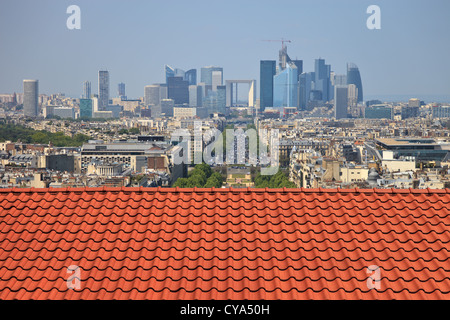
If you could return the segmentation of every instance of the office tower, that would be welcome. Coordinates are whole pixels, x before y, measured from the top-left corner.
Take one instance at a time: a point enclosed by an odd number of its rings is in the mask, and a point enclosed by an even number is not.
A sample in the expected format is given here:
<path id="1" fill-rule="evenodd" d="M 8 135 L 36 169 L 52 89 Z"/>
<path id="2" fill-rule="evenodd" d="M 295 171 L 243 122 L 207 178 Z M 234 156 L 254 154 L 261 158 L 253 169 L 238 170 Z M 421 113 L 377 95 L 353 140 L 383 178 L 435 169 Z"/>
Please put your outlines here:
<path id="1" fill-rule="evenodd" d="M 185 77 L 193 78 L 194 71 L 195 71 L 195 81 L 196 79 L 196 70 L 192 71 L 194 70 L 193 69 L 189 70 L 189 73 L 186 77 L 186 73 L 184 70 L 167 65 L 165 65 L 165 70 L 166 84 L 168 84 L 168 79 L 172 77 L 181 77 L 186 80 Z"/>
<path id="2" fill-rule="evenodd" d="M 349 84 L 348 87 L 348 105 L 351 107 L 353 107 L 357 105 L 358 93 L 358 88 L 353 84 Z"/>
<path id="3" fill-rule="evenodd" d="M 92 118 L 93 110 L 93 103 L 92 99 L 80 99 L 80 118 Z"/>
<path id="4" fill-rule="evenodd" d="M 286 68 L 282 71 L 274 76 L 273 92 L 273 101 L 274 107 L 298 107 L 298 75 L 297 66 L 291 62 L 286 64 Z"/>
<path id="5" fill-rule="evenodd" d="M 265 108 L 273 107 L 273 80 L 276 73 L 276 60 L 261 60 L 260 63 L 260 112 L 264 112 Z"/>
<path id="6" fill-rule="evenodd" d="M 336 74 L 335 76 L 334 74 L 334 81 L 332 81 L 332 85 L 344 86 L 347 85 L 347 76 L 345 75 Z"/>
<path id="7" fill-rule="evenodd" d="M 220 85 L 216 87 L 217 97 L 216 111 L 225 114 L 226 112 L 226 86 L 224 85 Z"/>
<path id="8" fill-rule="evenodd" d="M 109 72 L 105 70 L 100 70 L 98 74 L 98 89 L 99 107 L 100 111 L 109 104 Z"/>
<path id="9" fill-rule="evenodd" d="M 325 59 L 315 59 L 315 81 L 314 79 L 315 86 L 315 90 L 322 91 L 322 101 L 324 102 L 329 101 L 332 96 L 330 93 L 331 89 L 331 83 L 330 78 L 331 66 L 325 64 Z"/>
<path id="10" fill-rule="evenodd" d="M 392 120 L 393 118 L 393 108 L 386 105 L 380 104 L 376 104 L 365 108 L 365 118 L 370 119 L 388 119 Z"/>
<path id="11" fill-rule="evenodd" d="M 33 117 L 37 117 L 39 112 L 38 105 L 38 80 L 23 80 L 23 88 L 24 92 L 23 105 L 24 115 L 26 116 Z"/>
<path id="12" fill-rule="evenodd" d="M 189 102 L 189 85 L 187 81 L 183 80 L 183 77 L 179 77 L 175 76 L 177 77 L 172 77 L 168 78 L 168 97 L 169 99 L 173 99 L 175 104 L 177 105 L 182 104 L 188 104 Z"/>
<path id="13" fill-rule="evenodd" d="M 336 85 L 334 88 L 334 115 L 336 119 L 338 119 L 347 118 L 348 108 L 348 88 L 349 87 L 345 86 Z"/>
<path id="14" fill-rule="evenodd" d="M 89 81 L 84 81 L 83 84 L 83 92 L 82 97 L 83 99 L 87 99 L 91 98 L 91 82 Z"/>
<path id="15" fill-rule="evenodd" d="M 151 85 L 145 86 L 144 91 L 144 103 L 146 106 L 153 105 L 159 105 L 161 100 L 163 99 L 167 99 L 167 85 L 165 84 L 153 84 L 155 85 Z"/>
<path id="16" fill-rule="evenodd" d="M 192 107 L 200 107 L 202 106 L 203 94 L 203 90 L 202 86 L 192 85 L 190 85 L 189 88 L 189 106 Z"/>
<path id="17" fill-rule="evenodd" d="M 310 100 L 311 91 L 314 89 L 315 72 L 310 72 L 308 73 L 304 73 L 300 75 L 299 86 L 299 90 L 300 96 L 299 98 L 300 104 L 299 106 L 300 110 L 307 110 L 308 108 L 308 103 Z"/>
<path id="18" fill-rule="evenodd" d="M 214 66 L 209 66 L 205 67 L 202 67 L 201 70 L 201 82 L 205 83 L 207 85 L 211 85 L 212 87 L 212 72 L 215 71 L 221 71 L 223 76 L 223 68 Z M 223 82 L 222 80 L 221 83 Z"/>
<path id="19" fill-rule="evenodd" d="M 188 81 L 189 85 L 197 85 L 197 70 L 195 69 L 191 69 L 185 72 L 184 80 Z"/>
<path id="20" fill-rule="evenodd" d="M 123 83 L 119 83 L 118 86 L 118 95 L 119 97 L 123 97 L 126 96 L 125 91 L 125 84 Z"/>
<path id="21" fill-rule="evenodd" d="M 212 89 L 213 91 L 217 91 L 217 87 L 222 85 L 223 84 L 223 80 L 222 71 L 212 71 Z"/>
<path id="22" fill-rule="evenodd" d="M 93 109 L 92 117 L 94 117 L 94 113 L 100 111 L 99 104 L 99 99 L 97 95 L 93 95 L 95 96 L 92 96 L 91 101 L 92 99 L 92 111 Z"/>
<path id="23" fill-rule="evenodd" d="M 347 84 L 355 84 L 358 90 L 358 102 L 363 102 L 363 90 L 360 73 L 358 68 L 355 64 L 351 63 L 347 63 Z"/>
<path id="24" fill-rule="evenodd" d="M 175 105 L 175 101 L 174 100 L 169 98 L 170 99 L 162 99 L 160 103 L 161 109 L 161 115 L 165 115 L 167 117 L 172 117 L 173 115 L 173 110 Z"/>

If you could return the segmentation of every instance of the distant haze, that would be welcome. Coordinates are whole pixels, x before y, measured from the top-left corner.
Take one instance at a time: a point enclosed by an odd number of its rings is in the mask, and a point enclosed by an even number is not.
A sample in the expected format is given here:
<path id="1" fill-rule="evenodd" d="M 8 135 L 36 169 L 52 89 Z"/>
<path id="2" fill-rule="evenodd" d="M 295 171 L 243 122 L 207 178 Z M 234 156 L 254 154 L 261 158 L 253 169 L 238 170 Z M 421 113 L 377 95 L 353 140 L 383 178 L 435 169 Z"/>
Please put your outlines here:
<path id="1" fill-rule="evenodd" d="M 145 85 L 164 81 L 164 63 L 185 70 L 197 68 L 199 81 L 201 66 L 216 65 L 224 68 L 224 79 L 257 79 L 259 88 L 259 61 L 265 59 L 277 60 L 281 43 L 261 41 L 265 39 L 291 39 L 287 49 L 290 57 L 304 60 L 304 72 L 313 71 L 314 59 L 322 57 L 337 74 L 346 73 L 346 62 L 353 62 L 359 67 L 364 88 L 365 100 L 376 96 L 411 95 L 418 97 L 450 96 L 450 18 L 450 0 L 421 1 L 401 0 L 390 1 L 338 0 L 307 1 L 237 0 L 220 1 L 204 0 L 143 1 L 85 0 L 80 1 L 44 0 L 1 0 L 0 5 L 0 93 L 23 92 L 22 79 L 39 79 L 39 91 L 46 94 L 62 92 L 74 97 L 81 96 L 83 80 L 92 81 L 92 93 L 97 93 L 97 71 L 105 67 L 110 73 L 110 97 L 117 96 L 117 83 L 125 82 L 127 96 L 131 98 L 143 96 Z M 371 3 L 381 7 L 381 30 L 370 30 L 366 28 L 367 8 Z M 67 7 L 74 4 L 81 8 L 81 30 L 70 30 L 66 28 Z"/>

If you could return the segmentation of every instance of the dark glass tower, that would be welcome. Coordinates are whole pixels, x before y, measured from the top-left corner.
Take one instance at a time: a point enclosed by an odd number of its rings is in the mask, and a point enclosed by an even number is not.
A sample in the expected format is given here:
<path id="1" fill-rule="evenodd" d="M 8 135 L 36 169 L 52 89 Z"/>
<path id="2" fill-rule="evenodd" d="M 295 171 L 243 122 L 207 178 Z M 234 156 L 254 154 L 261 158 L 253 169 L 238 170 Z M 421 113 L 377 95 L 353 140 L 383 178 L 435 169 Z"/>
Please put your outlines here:
<path id="1" fill-rule="evenodd" d="M 268 107 L 273 107 L 273 90 L 274 76 L 276 73 L 276 60 L 261 60 L 260 63 L 260 112 L 262 112 Z"/>
<path id="2" fill-rule="evenodd" d="M 357 87 L 358 91 L 358 97 L 357 101 L 359 102 L 363 102 L 363 90 L 361 78 L 359 70 L 357 66 L 356 65 L 352 63 L 348 63 L 347 66 L 347 84 L 353 84 Z"/>
<path id="3" fill-rule="evenodd" d="M 185 72 L 184 80 L 188 81 L 189 83 L 189 85 L 197 85 L 197 70 L 195 69 L 191 69 Z"/>
<path id="4" fill-rule="evenodd" d="M 189 104 L 189 85 L 188 81 L 183 80 L 183 77 L 171 77 L 169 78 L 168 79 L 168 98 L 174 100 L 175 105 L 184 104 Z"/>

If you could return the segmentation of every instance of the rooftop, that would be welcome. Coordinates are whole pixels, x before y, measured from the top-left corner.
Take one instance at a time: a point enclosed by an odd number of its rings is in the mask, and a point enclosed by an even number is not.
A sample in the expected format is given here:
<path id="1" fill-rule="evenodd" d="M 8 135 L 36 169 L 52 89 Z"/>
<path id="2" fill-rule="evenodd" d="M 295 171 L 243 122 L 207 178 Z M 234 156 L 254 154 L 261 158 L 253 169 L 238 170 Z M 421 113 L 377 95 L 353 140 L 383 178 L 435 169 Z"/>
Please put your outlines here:
<path id="1" fill-rule="evenodd" d="M 450 190 L 346 189 L 253 189 L 104 188 L 25 189 L 13 188 L 0 191 L 0 299 L 309 299 L 450 299 L 450 231 L 449 217 Z M 71 265 L 80 266 L 80 288 L 68 289 L 67 280 L 70 275 L 66 270 Z M 367 269 L 377 265 L 380 271 L 379 288 L 369 289 L 367 283 L 373 272 Z"/>

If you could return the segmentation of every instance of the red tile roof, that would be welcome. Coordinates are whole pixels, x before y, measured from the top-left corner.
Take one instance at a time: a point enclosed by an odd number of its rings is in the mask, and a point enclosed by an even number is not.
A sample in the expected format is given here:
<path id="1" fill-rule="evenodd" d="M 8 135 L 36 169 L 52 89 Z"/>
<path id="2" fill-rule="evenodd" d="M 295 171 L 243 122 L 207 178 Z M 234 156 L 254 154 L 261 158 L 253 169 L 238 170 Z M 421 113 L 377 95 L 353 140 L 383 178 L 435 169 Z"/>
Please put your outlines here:
<path id="1" fill-rule="evenodd" d="M 450 270 L 449 249 L 450 245 L 449 190 L 243 189 L 70 188 L 66 189 L 0 189 L 0 299 L 450 299 Z M 68 289 L 67 280 L 72 274 L 66 269 L 73 264 L 80 267 L 81 288 Z M 371 273 L 366 269 L 372 265 L 380 266 L 380 288 L 368 289 L 367 280 Z"/>

